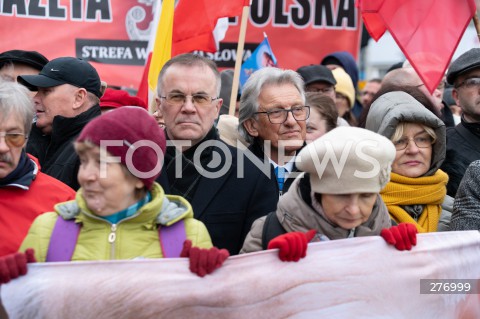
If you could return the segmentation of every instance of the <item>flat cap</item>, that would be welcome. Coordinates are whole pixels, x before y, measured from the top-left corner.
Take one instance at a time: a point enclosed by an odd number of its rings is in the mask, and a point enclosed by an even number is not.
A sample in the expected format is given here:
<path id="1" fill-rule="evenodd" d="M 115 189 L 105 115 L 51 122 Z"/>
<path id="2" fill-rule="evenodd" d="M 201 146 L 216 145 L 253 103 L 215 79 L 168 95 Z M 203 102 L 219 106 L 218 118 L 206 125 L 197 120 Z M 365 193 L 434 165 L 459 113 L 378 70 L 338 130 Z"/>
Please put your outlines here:
<path id="1" fill-rule="evenodd" d="M 480 48 L 473 48 L 459 56 L 456 60 L 452 62 L 448 70 L 446 79 L 449 84 L 453 84 L 456 78 L 461 74 L 476 68 L 480 68 Z"/>
<path id="2" fill-rule="evenodd" d="M 332 85 L 338 84 L 333 75 L 331 70 L 326 67 L 322 65 L 310 65 L 306 66 L 300 67 L 297 71 L 302 77 L 306 86 L 312 83 L 319 82 L 326 82 Z"/>
<path id="3" fill-rule="evenodd" d="M 6 63 L 12 62 L 13 63 L 22 63 L 30 66 L 40 71 L 49 61 L 45 56 L 36 51 L 12 50 L 0 53 L 0 68 Z"/>

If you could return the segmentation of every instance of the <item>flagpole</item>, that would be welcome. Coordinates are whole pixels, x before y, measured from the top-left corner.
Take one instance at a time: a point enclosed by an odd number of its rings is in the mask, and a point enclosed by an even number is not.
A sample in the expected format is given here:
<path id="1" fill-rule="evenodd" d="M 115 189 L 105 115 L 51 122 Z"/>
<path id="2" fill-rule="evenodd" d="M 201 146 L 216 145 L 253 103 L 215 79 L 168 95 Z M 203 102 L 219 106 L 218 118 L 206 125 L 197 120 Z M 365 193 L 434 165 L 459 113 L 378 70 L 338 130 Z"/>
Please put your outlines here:
<path id="1" fill-rule="evenodd" d="M 474 24 L 477 34 L 478 39 L 480 40 L 480 22 L 476 12 L 475 12 L 473 16 L 473 20 Z"/>
<path id="2" fill-rule="evenodd" d="M 229 115 L 234 115 L 235 113 L 236 104 L 238 92 L 240 72 L 241 67 L 243 60 L 243 55 L 246 32 L 250 6 L 244 6 L 243 8 L 240 28 L 240 32 L 238 41 L 234 73 L 230 102 L 229 109 Z"/>

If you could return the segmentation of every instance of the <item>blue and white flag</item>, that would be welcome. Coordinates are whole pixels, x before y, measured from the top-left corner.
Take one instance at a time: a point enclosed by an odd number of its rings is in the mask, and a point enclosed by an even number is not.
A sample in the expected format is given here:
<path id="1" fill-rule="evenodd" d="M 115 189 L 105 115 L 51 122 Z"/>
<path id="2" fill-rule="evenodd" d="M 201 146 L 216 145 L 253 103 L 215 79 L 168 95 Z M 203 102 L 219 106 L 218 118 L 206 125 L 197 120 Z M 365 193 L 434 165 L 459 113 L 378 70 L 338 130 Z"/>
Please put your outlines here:
<path id="1" fill-rule="evenodd" d="M 277 60 L 272 52 L 267 36 L 264 39 L 258 46 L 249 58 L 242 64 L 240 74 L 240 87 L 242 88 L 252 73 L 261 68 L 271 66 L 277 66 Z"/>

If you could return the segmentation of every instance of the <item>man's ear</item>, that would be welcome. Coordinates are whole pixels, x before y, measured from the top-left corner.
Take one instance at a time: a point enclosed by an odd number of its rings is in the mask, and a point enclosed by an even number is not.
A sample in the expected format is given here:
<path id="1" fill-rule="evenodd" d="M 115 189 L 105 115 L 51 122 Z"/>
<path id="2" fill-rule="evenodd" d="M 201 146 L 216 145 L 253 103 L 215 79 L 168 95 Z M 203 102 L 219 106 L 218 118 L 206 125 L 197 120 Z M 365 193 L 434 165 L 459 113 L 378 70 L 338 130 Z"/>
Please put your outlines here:
<path id="1" fill-rule="evenodd" d="M 152 107 L 152 111 L 156 112 L 160 112 L 161 101 L 160 97 L 157 96 L 159 95 L 155 95 L 155 99 L 152 101 L 151 106 Z"/>
<path id="2" fill-rule="evenodd" d="M 85 103 L 85 102 L 88 98 L 88 94 L 85 88 L 77 88 L 74 92 L 74 100 L 73 109 L 75 110 L 79 110 Z"/>
<path id="3" fill-rule="evenodd" d="M 221 98 L 219 98 L 215 101 L 218 102 L 214 105 L 216 105 L 216 117 L 218 118 L 221 108 L 223 104 L 223 99 Z"/>
<path id="4" fill-rule="evenodd" d="M 458 93 L 456 88 L 453 88 L 453 90 L 451 92 L 453 98 L 456 104 L 456 105 L 460 106 L 459 103 Z"/>
<path id="5" fill-rule="evenodd" d="M 259 133 L 258 132 L 258 126 L 259 124 L 255 119 L 251 118 L 247 120 L 242 124 L 248 133 L 250 135 L 254 137 L 258 137 Z"/>

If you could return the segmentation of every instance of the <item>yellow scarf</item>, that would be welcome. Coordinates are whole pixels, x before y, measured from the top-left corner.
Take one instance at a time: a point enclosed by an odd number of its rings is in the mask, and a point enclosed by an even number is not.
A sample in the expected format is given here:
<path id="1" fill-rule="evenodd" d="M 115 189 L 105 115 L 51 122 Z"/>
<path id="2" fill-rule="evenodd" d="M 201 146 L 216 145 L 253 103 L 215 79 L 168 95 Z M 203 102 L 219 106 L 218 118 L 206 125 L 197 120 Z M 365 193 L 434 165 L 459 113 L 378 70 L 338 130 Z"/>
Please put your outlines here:
<path id="1" fill-rule="evenodd" d="M 429 176 L 413 178 L 406 177 L 392 172 L 390 181 L 380 193 L 389 211 L 391 218 L 398 223 L 405 222 L 412 223 L 416 225 L 418 232 L 436 232 L 442 209 L 441 205 L 444 200 L 446 193 L 446 185 L 448 181 L 448 175 L 439 169 L 433 176 Z M 416 222 L 401 206 L 407 205 L 425 205 L 424 210 Z"/>

